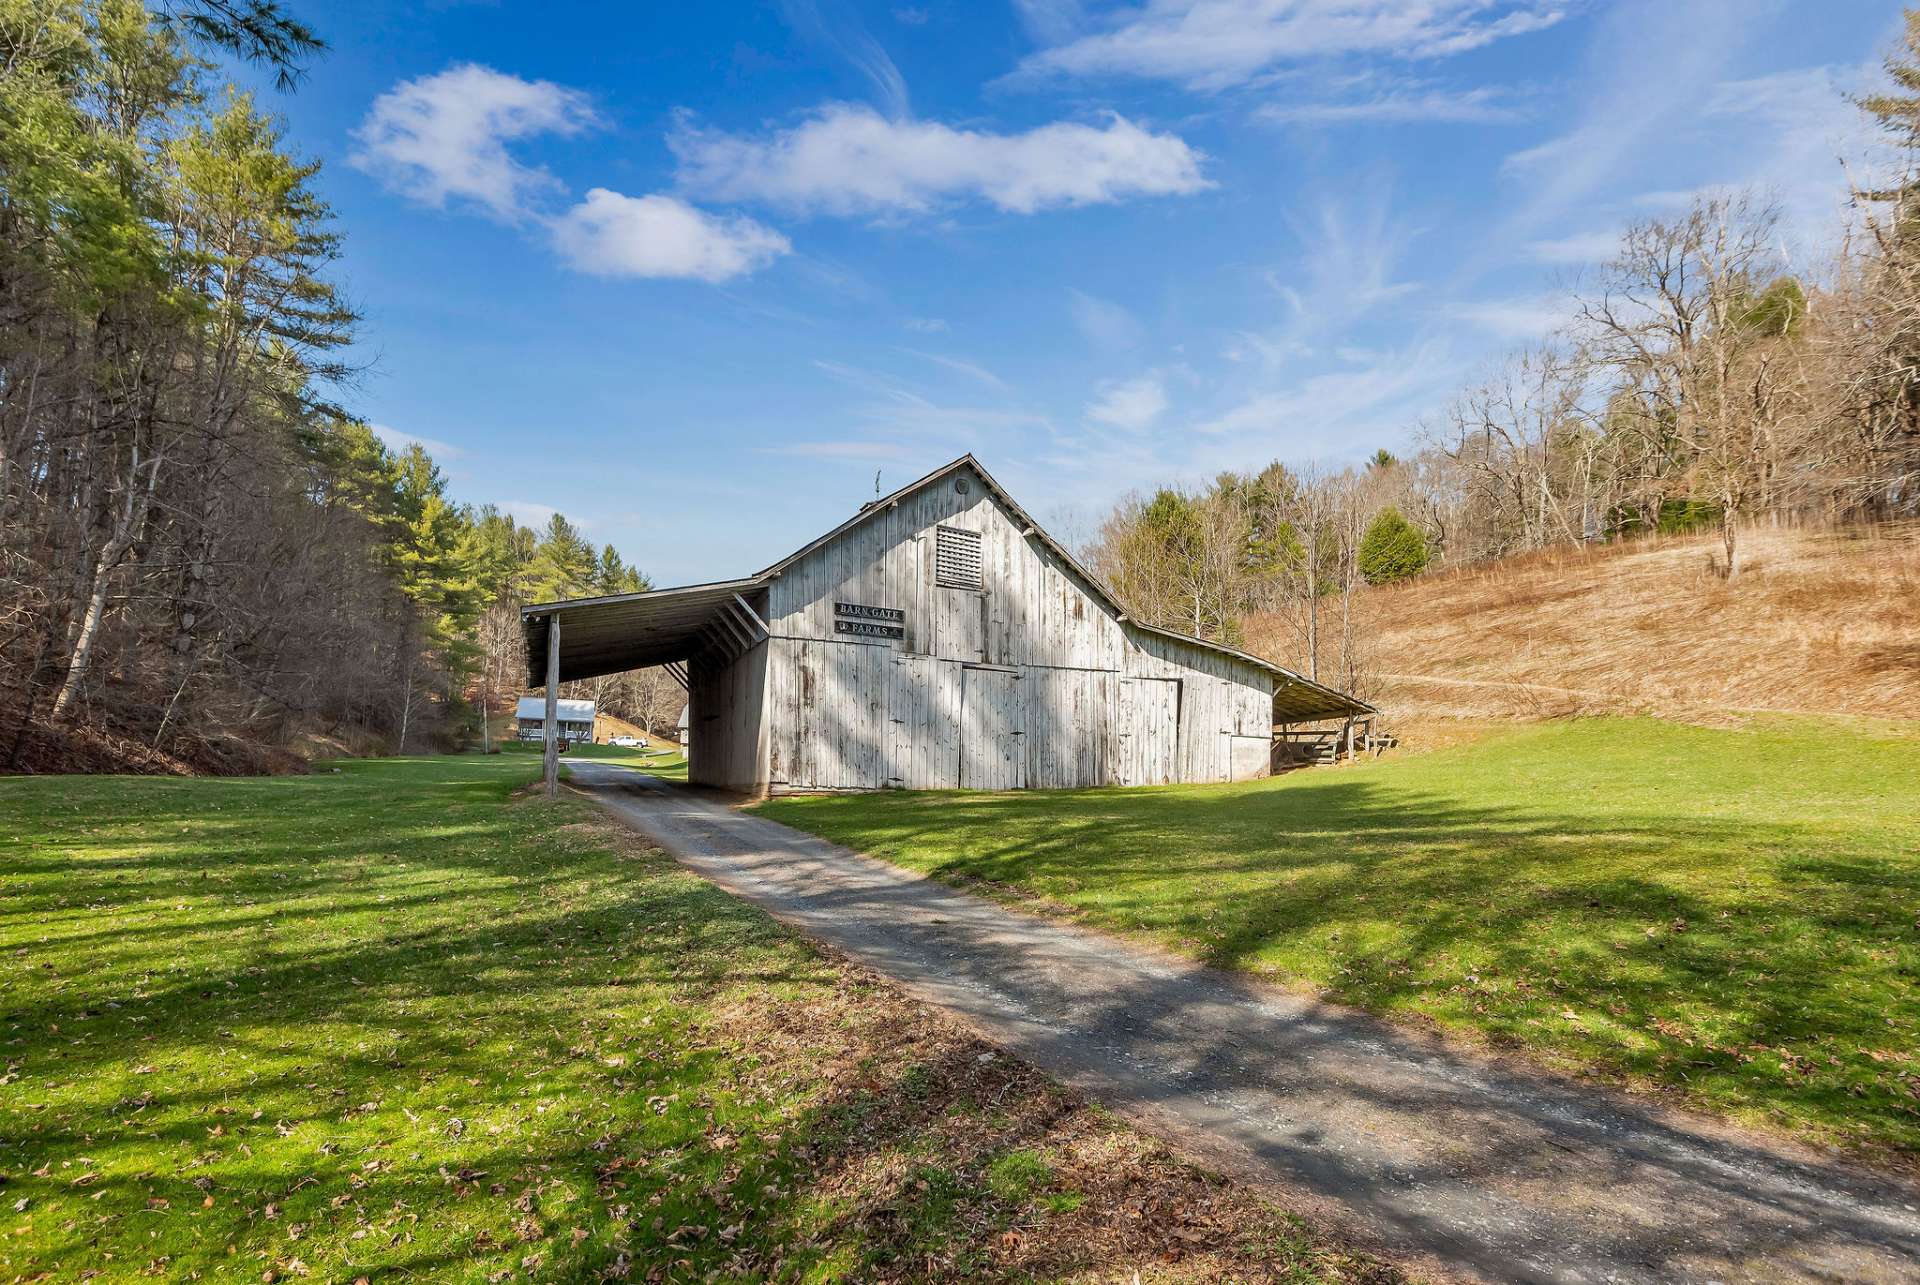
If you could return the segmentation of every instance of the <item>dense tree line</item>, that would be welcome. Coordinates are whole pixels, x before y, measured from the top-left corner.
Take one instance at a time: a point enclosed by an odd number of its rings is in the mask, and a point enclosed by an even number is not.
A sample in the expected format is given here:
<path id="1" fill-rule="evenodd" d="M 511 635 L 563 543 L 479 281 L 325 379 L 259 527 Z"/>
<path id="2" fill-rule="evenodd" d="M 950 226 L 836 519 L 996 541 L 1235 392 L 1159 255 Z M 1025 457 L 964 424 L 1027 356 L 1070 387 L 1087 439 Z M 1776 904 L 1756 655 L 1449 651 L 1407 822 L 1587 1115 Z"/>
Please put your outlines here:
<path id="1" fill-rule="evenodd" d="M 494 510 L 455 504 L 434 462 L 417 447 L 392 452 L 337 402 L 356 316 L 327 277 L 341 236 L 313 186 L 318 166 L 291 153 L 276 121 L 247 94 L 215 86 L 209 53 L 260 60 L 291 84 L 320 41 L 266 0 L 201 0 L 149 8 L 133 0 L 0 0 L 0 770 L 60 761 L 60 751 L 81 739 L 213 765 L 246 766 L 303 731 L 336 735 L 359 747 L 424 748 L 475 728 L 479 705 L 517 681 L 513 612 L 518 601 L 637 589 L 646 582 L 609 547 L 597 551 L 561 516 L 535 531 Z"/>
<path id="2" fill-rule="evenodd" d="M 1710 530 L 1719 533 L 1718 575 L 1733 579 L 1741 570 L 1741 532 L 1760 520 L 1871 522 L 1920 516 L 1920 12 L 1909 11 L 1903 49 L 1887 63 L 1891 88 L 1859 100 L 1902 158 L 1892 178 L 1853 187 L 1855 224 L 1819 283 L 1788 273 L 1776 209 L 1754 195 L 1705 196 L 1678 218 L 1646 220 L 1627 229 L 1613 258 L 1578 288 L 1563 331 L 1458 394 L 1439 422 L 1419 427 L 1420 448 L 1404 460 L 1382 453 L 1364 467 L 1316 471 L 1275 464 L 1256 474 L 1225 474 L 1200 489 L 1167 488 L 1123 501 L 1104 522 L 1089 554 L 1138 617 L 1205 637 L 1254 644 L 1320 678 L 1365 687 L 1365 639 L 1353 624 L 1355 592 L 1362 585 L 1559 544 L 1615 539 L 1653 531 Z"/>

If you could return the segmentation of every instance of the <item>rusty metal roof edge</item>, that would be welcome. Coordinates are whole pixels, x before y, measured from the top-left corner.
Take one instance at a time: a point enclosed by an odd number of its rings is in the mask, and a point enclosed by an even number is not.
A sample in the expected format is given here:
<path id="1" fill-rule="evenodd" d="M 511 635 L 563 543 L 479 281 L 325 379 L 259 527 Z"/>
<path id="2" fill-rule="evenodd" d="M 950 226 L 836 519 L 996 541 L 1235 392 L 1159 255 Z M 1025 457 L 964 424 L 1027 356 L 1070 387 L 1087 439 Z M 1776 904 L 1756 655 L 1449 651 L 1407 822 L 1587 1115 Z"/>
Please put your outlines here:
<path id="1" fill-rule="evenodd" d="M 522 620 L 537 616 L 544 616 L 558 611 L 592 606 L 660 600 L 676 595 L 690 594 L 696 591 L 738 591 L 743 588 L 759 588 L 764 582 L 764 575 L 752 577 L 669 587 L 632 593 L 563 600 L 524 605 L 519 609 Z"/>

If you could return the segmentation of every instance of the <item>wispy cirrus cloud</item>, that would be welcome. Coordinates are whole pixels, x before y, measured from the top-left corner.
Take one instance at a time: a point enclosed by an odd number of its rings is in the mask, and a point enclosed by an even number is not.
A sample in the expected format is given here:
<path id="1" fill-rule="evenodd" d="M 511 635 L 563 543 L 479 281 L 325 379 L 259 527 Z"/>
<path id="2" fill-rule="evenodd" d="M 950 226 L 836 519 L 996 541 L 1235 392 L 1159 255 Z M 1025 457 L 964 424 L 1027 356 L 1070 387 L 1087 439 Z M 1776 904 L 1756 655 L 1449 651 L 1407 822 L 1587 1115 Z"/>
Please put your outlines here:
<path id="1" fill-rule="evenodd" d="M 1085 409 L 1085 417 L 1091 421 L 1128 432 L 1141 432 L 1152 426 L 1168 408 L 1169 400 L 1164 382 L 1158 375 L 1151 374 L 1103 385 L 1095 399 Z"/>
<path id="2" fill-rule="evenodd" d="M 1572 318 L 1572 309 L 1563 302 L 1541 297 L 1522 297 L 1456 304 L 1449 310 L 1451 317 L 1477 327 L 1503 340 L 1529 343 L 1543 339 L 1568 325 Z"/>
<path id="3" fill-rule="evenodd" d="M 1281 65 L 1340 55 L 1425 59 L 1446 57 L 1556 25 L 1574 6 L 1574 0 L 1147 0 L 1143 5 L 1094 13 L 1053 0 L 1023 0 L 1021 7 L 1028 30 L 1051 44 L 1022 61 L 1017 76 L 1126 76 L 1174 81 L 1196 90 L 1215 90 L 1243 84 Z"/>
<path id="4" fill-rule="evenodd" d="M 757 448 L 760 454 L 814 459 L 877 462 L 891 462 L 910 457 L 915 453 L 913 447 L 897 442 L 847 439 L 800 442 Z"/>
<path id="5" fill-rule="evenodd" d="M 403 452 L 416 444 L 438 461 L 444 462 L 460 459 L 467 453 L 464 449 L 446 441 L 410 433 L 386 425 L 374 423 L 366 426 L 390 451 Z"/>
<path id="6" fill-rule="evenodd" d="M 1255 110 L 1254 119 L 1268 123 L 1330 125 L 1356 124 L 1437 123 L 1478 124 L 1510 123 L 1527 118 L 1512 91 L 1503 87 L 1486 86 L 1462 90 L 1432 88 L 1421 90 L 1393 90 L 1361 98 L 1270 102 Z"/>
<path id="7" fill-rule="evenodd" d="M 964 376 L 988 387 L 1002 391 L 1010 391 L 1010 386 L 996 374 L 977 363 L 949 355 L 903 347 L 902 351 Z"/>
<path id="8" fill-rule="evenodd" d="M 910 112 L 910 96 L 903 74 L 882 45 L 867 30 L 844 0 L 780 0 L 780 9 L 788 24 L 812 42 L 839 55 L 865 80 L 887 116 L 903 118 Z M 897 10 L 895 18 L 911 25 L 914 17 L 900 18 Z"/>
<path id="9" fill-rule="evenodd" d="M 761 202 L 797 212 L 845 215 L 925 212 L 949 203 L 980 199 L 1003 211 L 1022 214 L 1063 207 L 1113 203 L 1135 197 L 1193 194 L 1213 185 L 1202 173 L 1203 156 L 1176 135 L 1154 132 L 1115 114 L 1100 125 L 1060 121 L 1015 134 L 956 128 L 938 122 L 889 119 L 862 105 L 831 103 L 792 127 L 761 136 L 745 136 L 703 129 L 684 119 L 671 138 L 681 189 L 707 200 Z"/>
<path id="10" fill-rule="evenodd" d="M 1070 314 L 1075 325 L 1085 339 L 1096 347 L 1110 349 L 1126 349 L 1140 345 L 1145 335 L 1145 328 L 1136 316 L 1123 305 L 1070 287 L 1067 293 Z"/>
<path id="11" fill-rule="evenodd" d="M 1290 442 L 1306 446 L 1311 454 L 1348 454 L 1374 440 L 1398 433 L 1420 410 L 1440 399 L 1457 382 L 1461 372 L 1444 340 L 1424 340 L 1411 347 L 1380 353 L 1370 365 L 1313 374 L 1255 394 L 1193 427 L 1201 434 L 1214 437 L 1285 434 Z"/>
<path id="12" fill-rule="evenodd" d="M 1526 257 L 1536 262 L 1550 265 L 1583 266 L 1607 262 L 1618 253 L 1622 234 L 1620 229 L 1576 233 L 1564 237 L 1540 239 L 1526 243 L 1524 248 Z"/>

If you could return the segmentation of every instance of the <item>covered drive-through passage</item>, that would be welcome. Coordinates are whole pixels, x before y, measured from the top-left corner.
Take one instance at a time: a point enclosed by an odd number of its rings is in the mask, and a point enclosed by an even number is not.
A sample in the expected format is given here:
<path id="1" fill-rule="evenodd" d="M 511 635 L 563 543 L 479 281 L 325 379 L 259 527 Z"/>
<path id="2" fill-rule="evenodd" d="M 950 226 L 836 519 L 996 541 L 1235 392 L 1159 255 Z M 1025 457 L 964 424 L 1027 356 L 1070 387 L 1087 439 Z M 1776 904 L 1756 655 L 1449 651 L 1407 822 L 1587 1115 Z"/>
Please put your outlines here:
<path id="1" fill-rule="evenodd" d="M 524 607 L 529 686 L 547 686 L 550 711 L 559 683 L 661 664 L 689 691 L 689 780 L 751 793 L 900 788 L 1041 788 L 1244 780 L 1272 771 L 1276 726 L 1370 718 L 1376 711 L 1364 701 L 1240 650 L 1139 622 L 968 455 L 869 505 L 836 528 L 752 577 L 668 589 Z M 546 766 L 550 787 L 557 772 L 557 746 L 549 739 Z"/>
<path id="2" fill-rule="evenodd" d="M 528 687 L 545 686 L 545 780 L 548 794 L 557 790 L 557 697 L 560 684 L 657 665 L 665 666 L 684 689 L 688 684 L 688 664 L 709 653 L 735 654 L 767 638 L 766 626 L 743 594 L 758 591 L 761 581 L 751 578 L 643 592 L 532 605 L 521 611 L 528 659 Z"/>

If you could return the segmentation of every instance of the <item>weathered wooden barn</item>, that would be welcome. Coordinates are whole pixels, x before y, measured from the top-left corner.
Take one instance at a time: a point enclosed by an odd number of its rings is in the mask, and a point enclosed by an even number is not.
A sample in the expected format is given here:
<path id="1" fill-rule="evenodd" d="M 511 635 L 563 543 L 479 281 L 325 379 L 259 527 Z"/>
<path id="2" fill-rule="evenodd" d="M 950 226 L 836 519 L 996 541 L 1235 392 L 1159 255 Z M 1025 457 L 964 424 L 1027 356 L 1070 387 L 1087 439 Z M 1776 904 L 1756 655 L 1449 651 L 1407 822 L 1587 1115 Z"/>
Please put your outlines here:
<path id="1" fill-rule="evenodd" d="M 1026 513 L 969 454 L 867 506 L 842 525 L 755 575 L 732 581 L 526 607 L 523 613 L 531 686 L 665 663 L 689 689 L 690 780 L 748 792 L 962 787 L 989 790 L 1243 780 L 1269 774 L 1275 724 L 1370 715 L 1367 704 L 1251 655 L 1132 621 L 1117 601 Z"/>

